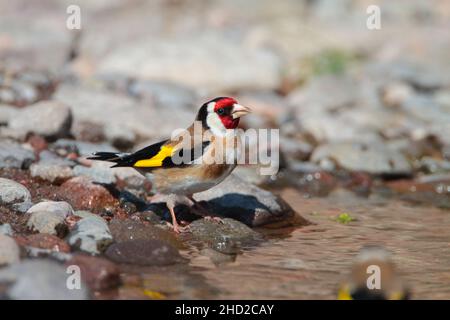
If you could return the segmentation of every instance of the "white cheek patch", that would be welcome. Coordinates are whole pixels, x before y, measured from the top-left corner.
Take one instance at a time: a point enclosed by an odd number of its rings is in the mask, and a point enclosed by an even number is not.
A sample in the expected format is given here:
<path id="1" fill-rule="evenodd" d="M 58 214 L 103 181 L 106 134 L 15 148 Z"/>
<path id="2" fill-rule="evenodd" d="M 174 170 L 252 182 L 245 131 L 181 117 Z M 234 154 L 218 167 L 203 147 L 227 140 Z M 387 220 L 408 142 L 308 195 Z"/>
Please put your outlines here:
<path id="1" fill-rule="evenodd" d="M 213 134 L 219 136 L 223 136 L 227 133 L 227 129 L 225 127 L 217 114 L 213 112 L 214 113 L 209 113 L 206 120 L 208 126 L 211 130 Z"/>
<path id="2" fill-rule="evenodd" d="M 214 102 L 210 102 L 207 107 L 207 108 L 208 113 L 213 113 L 214 111 L 214 110 L 216 103 Z"/>

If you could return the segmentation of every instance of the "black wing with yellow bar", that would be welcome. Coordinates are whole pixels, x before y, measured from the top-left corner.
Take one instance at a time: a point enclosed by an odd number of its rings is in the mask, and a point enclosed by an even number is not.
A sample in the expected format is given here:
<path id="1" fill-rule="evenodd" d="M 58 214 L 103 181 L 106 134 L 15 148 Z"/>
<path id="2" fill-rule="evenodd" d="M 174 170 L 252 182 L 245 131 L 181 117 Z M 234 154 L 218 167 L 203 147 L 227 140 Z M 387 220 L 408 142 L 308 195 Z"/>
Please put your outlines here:
<path id="1" fill-rule="evenodd" d="M 148 168 L 169 167 L 182 166 L 187 164 L 175 164 L 172 157 L 176 154 L 183 158 L 184 149 L 179 150 L 174 146 L 167 144 L 167 139 L 144 148 L 132 154 L 124 154 L 108 152 L 99 152 L 94 154 L 94 156 L 88 159 L 99 160 L 115 162 L 116 163 L 113 167 L 125 167 Z M 189 155 L 189 160 L 192 161 L 198 157 L 195 153 L 193 148 L 187 151 Z M 202 154 L 204 149 L 210 142 L 202 142 Z"/>

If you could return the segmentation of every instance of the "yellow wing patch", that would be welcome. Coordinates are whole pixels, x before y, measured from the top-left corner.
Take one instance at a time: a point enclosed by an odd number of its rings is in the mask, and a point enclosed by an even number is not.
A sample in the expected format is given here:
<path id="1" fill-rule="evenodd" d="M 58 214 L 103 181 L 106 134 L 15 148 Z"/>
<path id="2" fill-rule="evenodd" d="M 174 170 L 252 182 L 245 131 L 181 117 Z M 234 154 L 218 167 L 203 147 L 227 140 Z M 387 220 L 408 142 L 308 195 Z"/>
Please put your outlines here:
<path id="1" fill-rule="evenodd" d="M 173 147 L 169 146 L 162 146 L 160 150 L 156 155 L 149 159 L 145 159 L 137 161 L 133 166 L 136 167 L 157 167 L 162 166 L 163 162 L 167 157 L 171 157 L 173 152 Z"/>

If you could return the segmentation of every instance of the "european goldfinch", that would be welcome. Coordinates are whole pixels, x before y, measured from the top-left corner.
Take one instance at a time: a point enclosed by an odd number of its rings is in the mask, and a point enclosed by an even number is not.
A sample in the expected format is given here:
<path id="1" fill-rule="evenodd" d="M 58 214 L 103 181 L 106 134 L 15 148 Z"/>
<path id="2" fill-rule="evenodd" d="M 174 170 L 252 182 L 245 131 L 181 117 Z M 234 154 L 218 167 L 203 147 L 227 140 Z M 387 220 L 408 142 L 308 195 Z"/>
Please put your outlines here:
<path id="1" fill-rule="evenodd" d="M 410 298 L 410 292 L 401 279 L 397 271 L 389 253 L 384 248 L 376 246 L 368 246 L 361 249 L 360 253 L 356 257 L 352 267 L 351 273 L 347 281 L 340 286 L 338 293 L 338 300 L 406 300 Z"/>
<path id="2" fill-rule="evenodd" d="M 216 185 L 225 179 L 236 166 L 236 161 L 239 156 L 240 141 L 236 131 L 240 118 L 250 112 L 249 108 L 239 105 L 235 99 L 227 97 L 218 97 L 203 104 L 199 110 L 194 123 L 183 132 L 168 139 L 151 145 L 131 154 L 126 153 L 98 152 L 88 159 L 114 162 L 113 167 L 132 167 L 147 177 L 152 181 L 152 187 L 155 194 L 151 202 L 165 202 L 171 214 L 173 230 L 177 233 L 187 231 L 187 227 L 180 227 L 177 222 L 174 209 L 177 204 L 184 204 L 194 208 L 195 202 L 191 196 L 195 193 L 202 192 Z M 197 214 L 206 215 L 198 210 Z"/>

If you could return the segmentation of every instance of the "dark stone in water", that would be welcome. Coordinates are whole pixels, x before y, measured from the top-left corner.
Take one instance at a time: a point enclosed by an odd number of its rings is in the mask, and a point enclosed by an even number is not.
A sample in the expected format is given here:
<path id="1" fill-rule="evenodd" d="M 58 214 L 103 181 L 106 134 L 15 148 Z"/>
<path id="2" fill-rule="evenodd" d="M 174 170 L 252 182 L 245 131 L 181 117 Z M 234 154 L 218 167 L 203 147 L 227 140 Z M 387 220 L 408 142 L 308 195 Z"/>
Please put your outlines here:
<path id="1" fill-rule="evenodd" d="M 93 290 L 103 290 L 117 287 L 120 283 L 120 268 L 112 262 L 106 259 L 82 254 L 72 256 L 74 257 L 66 262 L 66 266 L 75 265 L 80 268 L 82 280 Z"/>
<path id="2" fill-rule="evenodd" d="M 193 237 L 198 240 L 207 242 L 209 246 L 218 251 L 224 253 L 232 253 L 237 250 L 237 247 L 255 244 L 263 239 L 262 235 L 254 231 L 241 222 L 226 217 L 221 224 L 213 221 L 209 221 L 204 219 L 197 220 L 191 223 L 190 227 Z"/>
<path id="3" fill-rule="evenodd" d="M 108 258 L 118 263 L 153 266 L 158 266 L 171 265 L 185 261 L 180 255 L 177 249 L 168 243 L 160 240 L 132 240 L 113 244 L 107 248 L 105 253 Z"/>
<path id="4" fill-rule="evenodd" d="M 166 241 L 175 247 L 180 248 L 184 245 L 176 238 L 172 232 L 164 230 L 161 228 L 152 225 L 148 223 L 145 224 L 141 222 L 130 220 L 125 220 L 113 219 L 109 224 L 109 228 L 111 233 L 113 237 L 116 242 L 123 242 L 133 240 L 159 240 Z"/>

